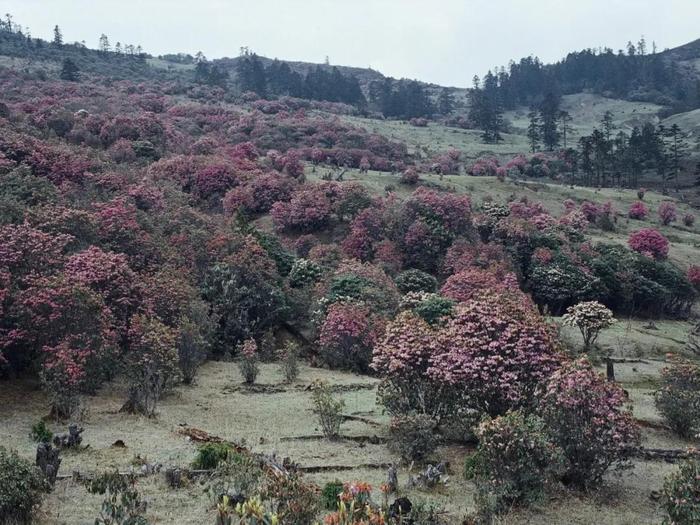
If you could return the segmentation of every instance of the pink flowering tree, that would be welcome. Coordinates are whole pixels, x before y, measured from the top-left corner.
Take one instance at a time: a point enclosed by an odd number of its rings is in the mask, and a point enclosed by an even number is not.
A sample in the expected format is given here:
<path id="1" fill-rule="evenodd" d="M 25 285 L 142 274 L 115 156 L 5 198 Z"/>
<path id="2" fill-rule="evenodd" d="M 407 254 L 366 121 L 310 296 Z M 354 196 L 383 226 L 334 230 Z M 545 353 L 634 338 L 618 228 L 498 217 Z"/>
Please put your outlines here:
<path id="1" fill-rule="evenodd" d="M 383 325 L 381 319 L 371 313 L 368 307 L 363 305 L 343 302 L 331 305 L 320 330 L 319 341 L 321 356 L 328 365 L 335 368 L 346 368 L 362 372 L 367 372 L 371 360 L 372 350 Z"/>
<path id="2" fill-rule="evenodd" d="M 486 292 L 501 294 L 511 291 L 519 291 L 519 286 L 515 275 L 509 272 L 504 275 L 500 276 L 493 272 L 475 267 L 473 267 L 459 272 L 449 277 L 445 282 L 440 291 L 442 295 L 458 302 L 462 302 L 470 300 Z"/>
<path id="3" fill-rule="evenodd" d="M 129 266 L 126 255 L 106 252 L 94 246 L 73 255 L 66 262 L 65 271 L 68 278 L 81 285 L 85 286 L 99 294 L 114 317 L 116 330 L 120 337 L 121 344 L 125 343 L 130 319 L 141 307 L 142 292 L 139 279 Z"/>
<path id="4" fill-rule="evenodd" d="M 664 236 L 655 229 L 647 228 L 631 233 L 628 239 L 628 244 L 631 249 L 646 256 L 659 260 L 667 259 L 669 248 L 669 242 Z"/>
<path id="5" fill-rule="evenodd" d="M 450 385 L 468 392 L 470 407 L 494 417 L 511 409 L 530 405 L 533 401 L 535 388 L 558 368 L 562 359 L 553 330 L 539 315 L 532 306 L 520 300 L 505 296 L 491 295 L 457 305 L 453 316 L 439 333 L 437 339 L 442 351 L 432 359 L 428 374 L 433 380 Z"/>
<path id="6" fill-rule="evenodd" d="M 380 401 L 392 416 L 398 417 L 417 412 L 428 416 L 435 421 L 442 421 L 454 417 L 458 410 L 458 400 L 462 399 L 450 385 L 434 381 L 428 374 L 432 361 L 442 349 L 436 342 L 436 332 L 427 322 L 409 309 L 398 314 L 396 318 L 387 325 L 384 335 L 377 343 L 373 351 L 372 367 L 382 378 L 378 393 Z"/>
<path id="7" fill-rule="evenodd" d="M 688 269 L 686 274 L 688 279 L 693 286 L 700 289 L 700 266 L 695 265 L 691 265 Z"/>
<path id="8" fill-rule="evenodd" d="M 676 206 L 670 202 L 666 201 L 661 203 L 659 207 L 657 212 L 662 225 L 667 226 L 676 221 L 677 219 L 677 213 Z"/>
<path id="9" fill-rule="evenodd" d="M 430 415 L 439 419 L 455 413 L 455 405 L 495 416 L 505 413 L 509 409 L 533 405 L 535 389 L 559 367 L 562 358 L 558 349 L 553 329 L 544 322 L 531 305 L 506 296 L 490 295 L 467 301 L 456 306 L 452 316 L 443 326 L 430 327 L 411 313 L 402 313 L 390 324 L 385 337 L 375 348 L 373 366 L 384 378 L 387 406 L 391 410 L 425 410 L 419 401 L 426 391 L 430 393 Z M 417 383 L 419 389 L 411 394 L 415 378 L 421 378 Z"/>
<path id="10" fill-rule="evenodd" d="M 281 201 L 274 203 L 271 209 L 271 213 L 276 229 L 283 231 L 297 231 L 306 233 L 321 230 L 331 219 L 333 210 L 332 201 L 321 186 L 305 186 L 294 193 L 288 202 Z"/>
<path id="11" fill-rule="evenodd" d="M 644 220 L 648 215 L 648 210 L 646 206 L 640 201 L 636 201 L 629 207 L 628 214 L 629 218 L 637 220 Z"/>
<path id="12" fill-rule="evenodd" d="M 630 412 L 625 409 L 626 395 L 620 386 L 607 380 L 595 370 L 588 360 L 582 359 L 565 364 L 553 374 L 539 395 L 540 413 L 549 427 L 554 442 L 561 448 L 566 459 L 565 481 L 586 488 L 596 487 L 601 481 L 603 476 L 610 468 L 619 469 L 629 466 L 629 459 L 639 443 L 640 434 Z"/>

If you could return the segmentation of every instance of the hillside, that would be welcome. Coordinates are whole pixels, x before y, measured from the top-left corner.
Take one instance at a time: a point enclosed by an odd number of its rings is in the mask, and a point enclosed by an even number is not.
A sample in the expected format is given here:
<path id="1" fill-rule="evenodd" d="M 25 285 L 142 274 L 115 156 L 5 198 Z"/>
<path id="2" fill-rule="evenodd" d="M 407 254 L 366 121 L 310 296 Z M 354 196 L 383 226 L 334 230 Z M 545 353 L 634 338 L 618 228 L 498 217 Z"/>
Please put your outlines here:
<path id="1" fill-rule="evenodd" d="M 698 108 L 660 119 L 681 102 L 662 89 L 648 97 L 630 97 L 625 82 L 615 94 L 583 77 L 556 104 L 571 117 L 567 144 L 530 153 L 533 126 L 528 113 L 541 85 L 519 93 L 515 74 L 500 139 L 488 144 L 469 119 L 465 90 L 453 89 L 454 106 L 444 114 L 421 117 L 426 95 L 446 103 L 442 86 L 388 80 L 376 71 L 292 62 L 246 57 L 194 62 L 193 57 L 130 55 L 27 39 L 11 29 L 0 31 L 0 421 L 0 483 L 3 487 L 0 517 L 45 525 L 90 523 L 111 509 L 126 507 L 138 523 L 198 524 L 239 520 L 284 525 L 355 522 L 407 525 L 390 510 L 410 499 L 412 525 L 461 525 L 484 522 L 553 525 L 567 523 L 659 524 L 675 500 L 662 494 L 664 485 L 700 443 L 698 331 L 700 228 L 688 164 L 697 152 Z M 337 99 L 336 86 L 368 88 L 376 80 L 385 88 L 369 106 Z M 678 125 L 694 135 L 688 156 L 657 124 Z M 410 119 L 386 118 L 371 105 L 412 110 Z M 33 460 L 48 450 L 62 460 L 57 471 Z M 84 429 L 79 443 L 60 438 L 71 422 Z M 695 46 L 679 48 L 670 60 L 691 61 Z M 303 97 L 275 94 L 295 83 Z M 596 66 L 610 57 L 583 53 Z M 547 76 L 556 68 L 526 64 Z M 345 519 L 346 503 L 357 515 Z"/>

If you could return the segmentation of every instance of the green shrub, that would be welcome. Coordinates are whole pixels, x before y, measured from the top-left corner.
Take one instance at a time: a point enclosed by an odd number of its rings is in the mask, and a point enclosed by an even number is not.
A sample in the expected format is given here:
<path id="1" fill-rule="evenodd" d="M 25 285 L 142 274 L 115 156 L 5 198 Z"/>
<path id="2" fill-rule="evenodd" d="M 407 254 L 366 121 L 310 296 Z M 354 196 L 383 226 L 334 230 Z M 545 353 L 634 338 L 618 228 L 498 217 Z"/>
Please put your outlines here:
<path id="1" fill-rule="evenodd" d="M 560 473 L 563 462 L 563 454 L 550 440 L 544 422 L 536 415 L 526 415 L 520 411 L 511 411 L 499 417 L 482 421 L 477 430 L 479 445 L 476 456 L 471 458 L 465 470 L 474 480 L 477 486 L 476 502 L 480 513 L 488 515 L 502 512 L 514 504 L 526 504 L 537 500 L 542 496 L 545 486 Z"/>
<path id="2" fill-rule="evenodd" d="M 327 510 L 333 511 L 337 510 L 339 498 L 339 495 L 343 492 L 344 486 L 343 482 L 337 480 L 326 483 L 321 492 L 320 498 L 322 507 Z"/>
<path id="3" fill-rule="evenodd" d="M 664 525 L 680 525 L 700 523 L 700 462 L 695 457 L 683 462 L 677 472 L 673 473 L 666 478 L 661 499 L 661 505 L 669 516 L 663 521 Z"/>
<path id="4" fill-rule="evenodd" d="M 294 288 L 302 288 L 318 281 L 322 274 L 322 271 L 319 265 L 312 261 L 301 258 L 295 260 L 292 266 L 288 276 L 290 286 Z"/>
<path id="5" fill-rule="evenodd" d="M 312 385 L 312 399 L 315 413 L 317 414 L 322 431 L 325 437 L 329 439 L 335 439 L 339 436 L 340 426 L 344 419 L 342 414 L 345 404 L 343 400 L 336 400 L 333 398 L 332 391 L 328 383 L 321 381 L 315 381 Z"/>
<path id="6" fill-rule="evenodd" d="M 122 475 L 116 470 L 112 472 L 107 472 L 91 480 L 86 480 L 84 484 L 88 492 L 105 496 L 101 507 L 99 516 L 94 521 L 95 525 L 149 525 L 144 515 L 146 507 L 146 502 L 142 501 L 138 492 L 135 487 L 137 479 L 135 474 Z"/>
<path id="7" fill-rule="evenodd" d="M 450 316 L 453 313 L 454 301 L 436 294 L 429 294 L 431 295 L 421 302 L 413 308 L 413 311 L 431 325 L 435 325 L 440 320 Z"/>
<path id="8" fill-rule="evenodd" d="M 687 361 L 681 360 L 662 370 L 660 389 L 656 392 L 655 403 L 657 408 L 673 431 L 683 438 L 691 437 L 700 426 L 700 367 Z"/>
<path id="9" fill-rule="evenodd" d="M 207 443 L 200 447 L 193 463 L 193 468 L 197 469 L 208 470 L 214 469 L 222 462 L 227 461 L 235 454 L 237 454 L 230 444 L 223 443 Z"/>
<path id="10" fill-rule="evenodd" d="M 439 437 L 436 433 L 436 421 L 424 414 L 415 414 L 396 417 L 391 420 L 390 430 L 389 449 L 398 454 L 407 462 L 414 461 L 421 461 L 434 452 L 440 442 Z"/>
<path id="11" fill-rule="evenodd" d="M 399 273 L 395 279 L 395 282 L 398 288 L 402 293 L 415 292 L 435 292 L 438 286 L 437 279 L 433 276 L 423 271 L 416 269 L 410 269 Z"/>
<path id="12" fill-rule="evenodd" d="M 30 437 L 37 443 L 41 442 L 48 443 L 52 441 L 53 435 L 51 431 L 46 425 L 45 421 L 42 419 L 37 422 L 31 427 Z"/>
<path id="13" fill-rule="evenodd" d="M 43 493 L 49 488 L 39 469 L 13 451 L 9 451 L 0 445 L 0 523 L 30 523 L 34 512 L 41 502 Z"/>
<path id="14" fill-rule="evenodd" d="M 299 348 L 297 344 L 289 340 L 281 351 L 280 354 L 280 363 L 282 372 L 286 382 L 291 383 L 297 379 L 299 371 L 298 361 L 299 353 Z"/>

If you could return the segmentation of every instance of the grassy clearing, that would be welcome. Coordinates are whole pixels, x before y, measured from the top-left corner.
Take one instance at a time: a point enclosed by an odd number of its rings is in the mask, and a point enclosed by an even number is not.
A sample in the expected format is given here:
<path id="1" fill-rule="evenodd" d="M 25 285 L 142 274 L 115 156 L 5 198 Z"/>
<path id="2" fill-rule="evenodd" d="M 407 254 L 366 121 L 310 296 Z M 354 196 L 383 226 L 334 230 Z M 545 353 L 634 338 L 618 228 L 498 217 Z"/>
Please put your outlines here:
<path id="1" fill-rule="evenodd" d="M 115 467 L 127 470 L 136 456 L 167 465 L 188 465 L 195 455 L 196 446 L 176 432 L 181 425 L 186 424 L 237 442 L 246 442 L 253 450 L 288 457 L 304 466 L 355 466 L 399 461 L 383 444 L 360 443 L 347 439 L 334 442 L 321 439 L 307 388 L 312 379 L 322 378 L 330 382 L 346 402 L 346 414 L 359 416 L 373 423 L 350 421 L 343 423 L 342 436 L 369 436 L 386 437 L 388 419 L 375 400 L 376 379 L 368 377 L 302 366 L 299 383 L 284 386 L 277 364 L 262 364 L 259 382 L 263 385 L 275 385 L 274 393 L 250 393 L 241 383 L 236 364 L 228 362 L 209 362 L 203 367 L 194 387 L 177 387 L 159 406 L 157 418 L 151 419 L 118 413 L 125 394 L 118 384 L 111 385 L 87 400 L 84 441 L 89 447 L 81 453 L 65 453 L 61 473 L 88 472 Z M 662 485 L 662 478 L 675 467 L 659 462 L 637 462 L 636 469 L 610 478 L 602 492 L 586 496 L 561 489 L 549 500 L 531 510 L 515 512 L 504 519 L 503 523 L 630 523 L 658 523 L 662 516 L 648 494 Z M 148 514 L 153 523 L 201 524 L 212 521 L 212 503 L 198 482 L 179 490 L 168 489 L 161 474 L 141 479 L 138 488 L 149 501 Z M 31 424 L 46 414 L 47 400 L 35 384 L 18 381 L 5 384 L 0 396 L 0 440 L 30 459 L 35 448 L 28 435 Z M 462 464 L 470 449 L 459 446 L 446 446 L 437 451 L 441 459 L 450 461 L 451 477 L 446 487 L 428 493 L 413 489 L 403 492 L 414 500 L 429 499 L 445 506 L 456 525 L 465 513 L 473 510 L 473 485 L 462 478 Z M 42 509 L 40 524 L 91 524 L 100 503 L 99 497 L 88 496 L 82 487 L 67 479 L 59 481 L 55 491 L 47 497 Z M 637 417 L 652 422 L 660 421 L 653 405 L 652 390 L 638 381 L 656 378 L 662 363 L 652 362 L 647 365 L 635 363 L 618 364 L 615 371 L 628 391 Z M 319 484 L 334 480 L 366 480 L 376 487 L 385 480 L 384 468 L 365 468 L 309 474 Z M 689 444 L 662 430 L 644 429 L 644 442 L 649 447 L 683 448 Z M 400 486 L 405 485 L 410 472 L 403 466 L 399 472 Z M 127 448 L 116 448 L 111 445 L 118 439 L 123 439 Z M 60 431 L 61 427 L 51 424 L 53 430 Z"/>

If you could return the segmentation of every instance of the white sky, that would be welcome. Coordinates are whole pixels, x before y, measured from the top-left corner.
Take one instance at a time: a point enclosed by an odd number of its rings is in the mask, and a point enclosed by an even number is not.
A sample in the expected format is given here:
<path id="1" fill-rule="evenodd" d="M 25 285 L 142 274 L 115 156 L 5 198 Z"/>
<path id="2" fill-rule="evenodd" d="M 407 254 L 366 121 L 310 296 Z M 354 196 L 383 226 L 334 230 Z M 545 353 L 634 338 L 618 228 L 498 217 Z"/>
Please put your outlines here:
<path id="1" fill-rule="evenodd" d="M 240 46 L 247 46 L 259 54 L 283 59 L 322 62 L 327 54 L 332 64 L 372 67 L 390 76 L 413 78 L 445 85 L 468 86 L 474 74 L 483 75 L 488 69 L 531 54 L 547 62 L 556 61 L 570 51 L 588 47 L 609 46 L 616 50 L 644 34 L 650 46 L 653 39 L 662 50 L 700 38 L 700 0 L 245 0 L 1 0 L 0 13 L 9 12 L 36 37 L 50 38 L 55 24 L 60 25 L 66 42 L 85 40 L 89 47 L 95 47 L 102 31 L 108 35 L 112 44 L 118 41 L 142 45 L 144 50 L 155 55 L 171 52 L 203 52 L 208 57 L 237 56 Z"/>

